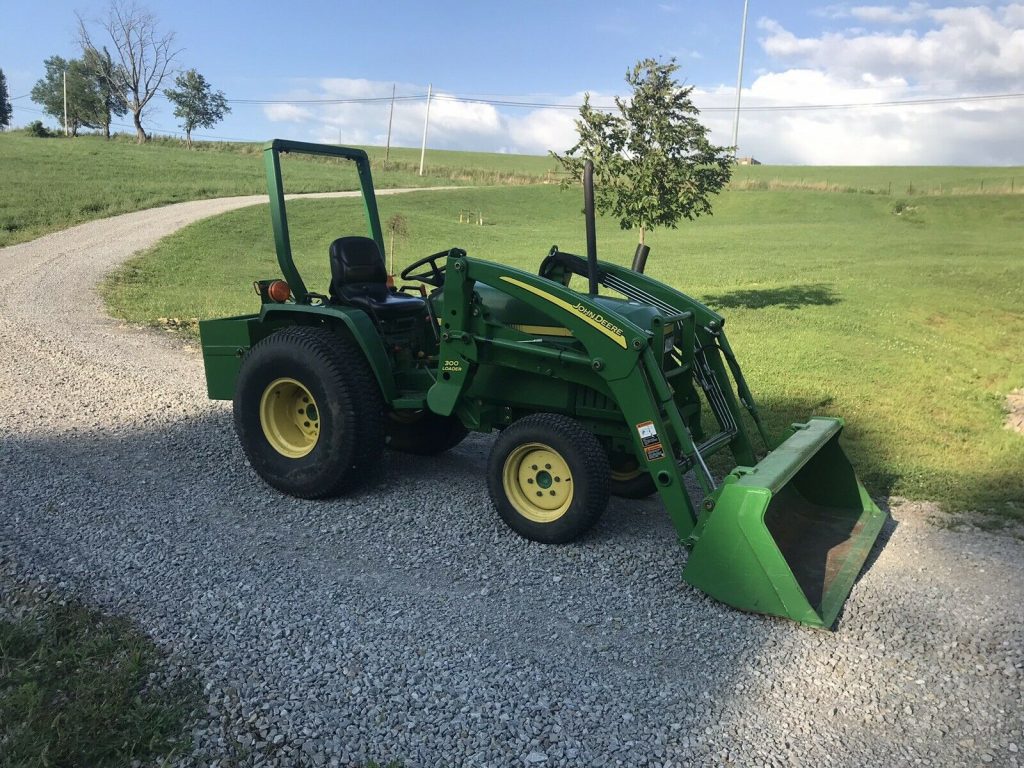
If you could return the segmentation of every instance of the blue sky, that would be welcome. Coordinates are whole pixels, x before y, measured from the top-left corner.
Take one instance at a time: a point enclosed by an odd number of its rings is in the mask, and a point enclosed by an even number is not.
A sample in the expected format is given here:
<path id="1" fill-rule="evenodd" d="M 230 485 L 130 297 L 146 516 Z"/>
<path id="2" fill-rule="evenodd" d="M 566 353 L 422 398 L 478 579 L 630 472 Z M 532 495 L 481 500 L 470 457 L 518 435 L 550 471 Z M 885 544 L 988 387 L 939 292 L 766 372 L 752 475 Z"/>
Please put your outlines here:
<path id="1" fill-rule="evenodd" d="M 719 2 L 527 2 L 227 3 L 180 0 L 145 3 L 178 38 L 180 67 L 195 67 L 231 99 L 308 101 L 388 96 L 395 82 L 400 95 L 423 95 L 429 82 L 444 98 L 431 104 L 430 147 L 538 153 L 571 145 L 573 110 L 513 107 L 464 101 L 473 97 L 576 105 L 585 91 L 604 104 L 623 91 L 623 74 L 629 65 L 643 56 L 676 57 L 717 142 L 730 144 L 742 0 Z M 860 104 L 1024 92 L 1024 3 L 914 2 L 890 5 L 798 2 L 754 2 L 750 9 L 743 99 L 752 110 L 741 117 L 740 151 L 770 162 L 898 164 L 933 163 L 1024 164 L 1021 134 L 1024 99 L 817 110 L 779 110 L 797 105 Z M 387 124 L 387 104 L 235 104 L 228 119 L 202 136 L 261 140 L 274 136 L 353 143 L 383 143 Z M 42 60 L 52 54 L 77 55 L 75 10 L 88 19 L 105 13 L 105 2 L 50 0 L 40 4 L 8 3 L 0 36 L 0 60 L 13 98 L 25 94 L 42 74 Z M 411 146 L 419 143 L 426 103 L 421 99 L 396 106 L 394 144 Z M 168 107 L 158 99 L 147 122 L 160 133 L 178 129 Z M 28 98 L 14 101 L 16 125 L 41 117 Z"/>

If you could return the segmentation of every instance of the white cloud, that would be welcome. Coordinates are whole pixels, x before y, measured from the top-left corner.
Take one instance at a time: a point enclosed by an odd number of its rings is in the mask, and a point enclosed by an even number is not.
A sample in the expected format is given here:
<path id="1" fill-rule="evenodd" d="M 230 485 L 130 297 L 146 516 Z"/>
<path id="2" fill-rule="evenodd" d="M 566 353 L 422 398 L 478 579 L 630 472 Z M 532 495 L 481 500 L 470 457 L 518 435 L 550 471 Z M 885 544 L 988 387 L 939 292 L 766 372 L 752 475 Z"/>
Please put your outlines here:
<path id="1" fill-rule="evenodd" d="M 534 154 L 541 154 L 551 150 L 563 152 L 573 146 L 578 140 L 575 124 L 578 114 L 575 110 L 539 109 L 532 110 L 524 115 L 512 117 L 508 120 L 510 144 L 518 152 Z"/>
<path id="2" fill-rule="evenodd" d="M 550 149 L 564 150 L 576 143 L 575 110 L 547 108 L 500 108 L 486 103 L 455 99 L 452 94 L 434 90 L 431 102 L 427 145 L 432 148 L 543 154 Z M 286 95 L 283 99 L 318 100 L 381 99 L 380 101 L 349 103 L 329 103 L 308 107 L 277 108 L 281 105 L 263 108 L 271 120 L 284 121 L 300 115 L 308 140 L 382 146 L 386 142 L 392 83 L 333 78 L 317 80 Z M 399 97 L 395 104 L 391 141 L 393 146 L 420 146 L 426 113 L 426 99 L 402 100 L 403 95 L 425 96 L 425 86 L 399 82 L 396 88 Z M 544 102 L 576 105 L 582 102 L 583 93 L 560 97 L 543 97 Z M 610 103 L 612 96 L 592 93 L 595 103 Z"/>
<path id="3" fill-rule="evenodd" d="M 801 104 L 851 104 L 915 98 L 907 86 L 891 80 L 874 84 L 851 83 L 814 69 L 796 69 L 759 76 L 743 93 L 743 104 L 747 109 L 740 118 L 739 152 L 772 163 L 848 165 L 983 164 L 999 165 L 1024 162 L 1016 127 L 1024 122 L 1024 102 L 980 102 L 964 104 L 797 111 L 757 111 L 758 107 Z M 712 130 L 714 140 L 724 143 L 731 141 L 732 112 L 705 112 L 703 117 Z M 711 107 L 729 107 L 735 97 L 730 88 L 695 94 L 701 104 Z"/>
<path id="4" fill-rule="evenodd" d="M 765 108 L 876 103 L 1024 91 L 1024 2 L 991 7 L 929 7 L 920 2 L 902 6 L 831 6 L 824 11 L 833 17 L 855 18 L 866 28 L 824 32 L 817 36 L 796 35 L 771 18 L 760 20 L 761 44 L 769 59 L 744 89 L 738 151 L 770 163 L 855 164 L 1024 164 L 1024 146 L 1019 137 L 1024 120 L 1024 99 L 1012 100 L 805 110 L 769 110 Z M 575 109 L 517 108 L 452 99 L 443 91 L 431 103 L 428 147 L 435 148 L 543 154 L 551 149 L 563 151 L 575 144 Z M 357 79 L 332 78 L 306 81 L 286 96 L 290 99 L 382 99 L 370 102 L 266 107 L 269 119 L 294 123 L 310 140 L 379 145 L 385 144 L 392 83 Z M 735 92 L 731 85 L 695 90 L 693 96 L 716 144 L 725 145 L 732 141 Z M 395 103 L 392 146 L 420 146 L 426 107 L 423 99 Z M 531 101 L 576 105 L 582 102 L 583 92 L 561 96 L 523 97 Z M 425 85 L 398 83 L 398 95 L 424 95 Z M 612 94 L 592 94 L 594 104 L 610 104 Z M 892 30 L 892 26 L 913 20 L 914 28 Z"/>
<path id="5" fill-rule="evenodd" d="M 265 105 L 263 109 L 265 117 L 272 122 L 303 122 L 313 118 L 313 111 L 291 104 L 273 104 L 271 105 Z"/>
<path id="6" fill-rule="evenodd" d="M 837 18 L 853 16 L 869 26 L 920 22 L 920 29 L 905 29 L 895 32 L 875 29 L 826 32 L 818 36 L 797 36 L 772 19 L 761 19 L 762 49 L 783 67 L 764 70 L 743 92 L 744 107 L 781 105 L 866 104 L 1024 91 L 1024 5 L 930 8 L 919 2 L 902 7 L 886 6 L 829 7 L 826 13 Z M 868 106 L 849 109 L 770 112 L 747 111 L 741 117 L 740 151 L 770 162 L 843 164 L 1024 164 L 1024 148 L 1018 138 L 1024 119 L 1024 99 L 905 106 Z M 710 122 L 720 140 L 731 120 L 717 114 Z"/>
<path id="7" fill-rule="evenodd" d="M 914 2 L 902 8 L 891 6 L 855 6 L 849 10 L 848 15 L 863 22 L 879 24 L 905 24 L 923 18 L 927 12 L 928 6 L 924 3 Z"/>
<path id="8" fill-rule="evenodd" d="M 925 83 L 965 82 L 999 88 L 1011 81 L 1020 83 L 1024 75 L 1024 32 L 1018 18 L 1024 14 L 1024 5 L 1014 4 L 998 8 L 980 7 L 953 7 L 920 11 L 932 27 L 922 32 L 908 29 L 898 33 L 862 31 L 853 34 L 829 32 L 817 37 L 798 37 L 774 20 L 762 18 L 758 26 L 767 34 L 760 40 L 765 52 L 776 58 L 810 66 L 846 77 L 860 78 L 865 73 L 878 77 L 903 77 Z"/>

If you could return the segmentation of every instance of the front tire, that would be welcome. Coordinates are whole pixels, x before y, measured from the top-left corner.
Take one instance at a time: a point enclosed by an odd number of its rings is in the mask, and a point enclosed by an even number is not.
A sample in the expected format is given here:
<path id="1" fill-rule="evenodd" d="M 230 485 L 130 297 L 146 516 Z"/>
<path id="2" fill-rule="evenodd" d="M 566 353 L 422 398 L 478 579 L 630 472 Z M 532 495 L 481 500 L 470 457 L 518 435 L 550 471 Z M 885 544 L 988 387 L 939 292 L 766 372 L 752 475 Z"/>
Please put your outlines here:
<path id="1" fill-rule="evenodd" d="M 565 416 L 541 413 L 522 418 L 503 431 L 493 445 L 488 464 L 488 485 L 491 499 L 499 514 L 509 527 L 525 538 L 547 544 L 567 543 L 583 535 L 596 523 L 607 506 L 609 469 L 607 457 L 598 439 L 576 421 Z"/>
<path id="2" fill-rule="evenodd" d="M 325 498 L 345 492 L 378 466 L 384 441 L 382 397 L 360 350 L 352 342 L 323 328 L 295 326 L 281 330 L 255 344 L 245 358 L 239 372 L 234 403 L 234 421 L 241 445 L 254 470 L 269 484 L 285 493 L 302 498 Z"/>

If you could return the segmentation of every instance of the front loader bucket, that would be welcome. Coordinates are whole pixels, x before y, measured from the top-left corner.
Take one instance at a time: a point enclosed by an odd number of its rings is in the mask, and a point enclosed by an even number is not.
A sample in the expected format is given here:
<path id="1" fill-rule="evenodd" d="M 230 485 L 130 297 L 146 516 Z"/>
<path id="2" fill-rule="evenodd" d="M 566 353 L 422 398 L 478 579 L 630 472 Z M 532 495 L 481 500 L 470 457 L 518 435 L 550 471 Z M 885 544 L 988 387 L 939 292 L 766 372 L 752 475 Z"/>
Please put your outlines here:
<path id="1" fill-rule="evenodd" d="M 831 628 L 884 523 L 885 514 L 874 504 L 861 484 L 838 442 L 843 425 L 839 419 L 815 418 L 804 425 L 797 425 L 793 434 L 752 469 L 739 469 L 725 480 L 712 510 L 701 518 L 694 535 L 695 543 L 683 572 L 684 580 L 718 600 L 743 610 L 785 617 L 812 626 Z"/>

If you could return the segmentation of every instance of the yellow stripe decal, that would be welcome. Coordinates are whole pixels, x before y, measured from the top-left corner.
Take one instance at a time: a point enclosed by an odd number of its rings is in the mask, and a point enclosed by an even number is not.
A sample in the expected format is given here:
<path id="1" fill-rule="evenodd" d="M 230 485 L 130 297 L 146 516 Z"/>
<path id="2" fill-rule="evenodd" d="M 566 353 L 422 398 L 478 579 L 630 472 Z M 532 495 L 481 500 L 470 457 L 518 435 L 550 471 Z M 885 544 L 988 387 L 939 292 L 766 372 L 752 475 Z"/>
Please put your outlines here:
<path id="1" fill-rule="evenodd" d="M 624 349 L 627 345 L 623 332 L 615 326 L 609 323 L 600 315 L 591 316 L 583 313 L 589 310 L 579 304 L 578 308 L 559 298 L 545 292 L 517 279 L 506 276 L 501 276 L 501 280 L 510 283 L 539 297 L 561 308 L 582 320 L 602 333 Z"/>
<path id="2" fill-rule="evenodd" d="M 546 335 L 564 337 L 571 337 L 572 333 L 569 329 L 558 326 L 547 326 L 519 324 L 513 324 L 509 327 L 524 333 L 538 335 Z"/>

